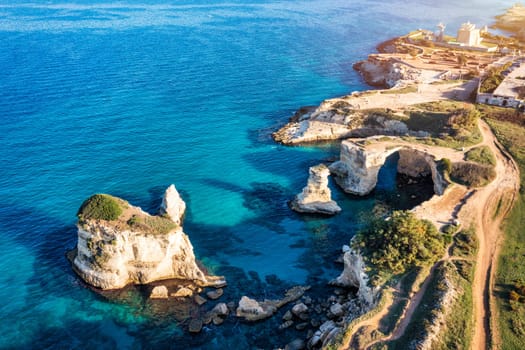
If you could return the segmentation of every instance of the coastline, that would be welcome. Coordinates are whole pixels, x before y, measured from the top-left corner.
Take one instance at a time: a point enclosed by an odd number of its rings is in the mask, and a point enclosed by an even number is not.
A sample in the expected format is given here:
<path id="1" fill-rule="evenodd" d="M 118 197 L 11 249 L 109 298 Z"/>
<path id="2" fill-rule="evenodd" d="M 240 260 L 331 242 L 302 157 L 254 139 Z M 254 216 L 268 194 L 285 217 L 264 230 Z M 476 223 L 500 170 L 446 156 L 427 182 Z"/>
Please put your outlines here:
<path id="1" fill-rule="evenodd" d="M 392 110 L 396 113 L 413 105 L 439 101 L 469 101 L 479 85 L 477 76 L 465 82 L 440 83 L 439 79 L 445 74 L 451 75 L 451 71 L 398 69 L 404 61 L 391 57 L 400 38 L 394 38 L 378 45 L 377 50 L 390 56 L 385 60 L 371 54 L 367 60 L 354 64 L 354 68 L 362 73 L 364 79 L 370 86 L 385 87 L 390 89 L 355 92 L 350 95 L 323 101 L 318 107 L 304 107 L 298 110 L 286 125 L 272 135 L 275 141 L 288 145 L 298 145 L 330 140 L 344 140 L 365 137 L 364 142 L 379 146 L 382 141 L 378 138 L 389 136 L 389 147 L 399 147 L 403 142 L 396 143 L 391 135 L 428 137 L 419 130 L 411 130 L 401 123 L 387 125 L 384 120 L 374 115 L 376 109 Z M 497 140 L 485 122 L 480 121 L 477 127 L 481 131 L 483 141 L 455 150 L 445 148 L 446 152 L 440 154 L 437 158 L 459 161 L 465 158 L 469 150 L 481 147 L 489 147 L 497 157 L 496 177 L 485 186 L 472 190 L 467 187 L 455 184 L 441 194 L 436 194 L 429 200 L 412 209 L 420 219 L 429 220 L 442 231 L 457 222 L 466 227 L 475 225 L 480 244 L 477 256 L 472 292 L 475 298 L 473 343 L 472 348 L 479 348 L 481 344 L 494 343 L 493 334 L 498 333 L 494 326 L 494 311 L 487 310 L 485 306 L 495 304 L 490 298 L 493 282 L 484 283 L 485 276 L 492 282 L 497 252 L 496 248 L 501 234 L 499 227 L 504 214 L 495 222 L 484 221 L 494 209 L 494 197 L 504 198 L 507 192 L 516 193 L 519 182 L 517 166 L 512 162 L 506 162 L 507 156 L 504 150 L 497 146 Z M 405 330 L 435 274 L 433 272 L 438 263 L 447 264 L 453 257 L 449 257 L 450 244 L 445 254 L 431 269 L 421 285 L 410 298 L 404 310 L 404 317 L 392 333 L 369 344 L 367 348 L 378 342 L 394 341 L 404 336 Z M 345 341 L 338 347 L 343 350 L 353 341 L 354 333 L 365 324 L 373 328 L 385 314 L 385 309 L 394 302 L 391 297 L 380 305 L 372 303 L 371 310 L 377 315 L 372 322 L 366 312 L 359 319 L 365 320 L 357 326 L 350 318 L 351 332 L 343 331 Z M 436 147 L 418 143 L 417 137 L 406 147 L 433 153 Z M 438 324 L 425 340 L 425 349 L 440 337 L 441 328 Z M 438 300 L 442 303 L 453 304 L 457 298 L 454 291 Z M 442 323 L 450 314 L 442 311 L 436 324 Z M 369 117 L 376 117 L 371 123 Z M 338 343 L 334 336 L 331 341 Z M 386 285 L 382 288 L 386 294 Z"/>

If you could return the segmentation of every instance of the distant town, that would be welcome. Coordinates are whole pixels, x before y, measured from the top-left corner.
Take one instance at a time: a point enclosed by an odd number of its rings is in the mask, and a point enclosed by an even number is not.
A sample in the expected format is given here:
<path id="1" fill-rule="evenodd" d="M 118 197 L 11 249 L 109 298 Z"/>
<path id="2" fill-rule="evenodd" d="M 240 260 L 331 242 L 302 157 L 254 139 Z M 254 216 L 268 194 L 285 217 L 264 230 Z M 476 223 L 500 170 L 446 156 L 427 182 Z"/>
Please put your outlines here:
<path id="1" fill-rule="evenodd" d="M 445 31 L 447 25 L 439 23 L 436 31 L 420 29 L 386 43 L 379 47 L 380 53 L 370 55 L 368 60 L 381 61 L 389 61 L 394 59 L 405 66 L 435 74 L 426 74 L 427 83 L 434 83 L 440 80 L 462 80 L 480 76 L 477 92 L 476 102 L 505 107 L 510 107 L 525 110 L 525 56 L 523 56 L 524 47 L 516 39 L 490 33 L 487 27 L 478 28 L 475 23 L 467 22 L 458 27 L 456 36 L 447 35 Z"/>

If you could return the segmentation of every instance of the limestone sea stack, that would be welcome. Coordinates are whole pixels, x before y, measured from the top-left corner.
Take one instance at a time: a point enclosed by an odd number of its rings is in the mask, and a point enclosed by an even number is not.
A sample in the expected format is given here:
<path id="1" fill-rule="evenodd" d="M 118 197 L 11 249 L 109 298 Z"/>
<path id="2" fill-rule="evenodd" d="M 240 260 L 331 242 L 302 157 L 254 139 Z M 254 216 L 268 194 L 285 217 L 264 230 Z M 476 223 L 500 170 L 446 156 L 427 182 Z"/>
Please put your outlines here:
<path id="1" fill-rule="evenodd" d="M 369 307 L 375 304 L 379 289 L 379 287 L 374 287 L 370 285 L 367 273 L 367 268 L 363 258 L 359 251 L 354 250 L 348 246 L 343 246 L 343 254 L 344 269 L 340 276 L 331 282 L 329 284 L 344 287 L 353 287 L 358 288 L 358 297 L 365 305 Z"/>
<path id="2" fill-rule="evenodd" d="M 104 290 L 121 288 L 129 284 L 146 284 L 154 281 L 168 279 L 179 279 L 200 286 L 222 286 L 226 284 L 224 278 L 206 275 L 197 265 L 190 240 L 182 229 L 181 222 L 185 209 L 185 204 L 173 185 L 166 190 L 160 212 L 164 215 L 150 215 L 138 207 L 132 206 L 125 200 L 105 194 L 97 194 L 90 197 L 83 203 L 78 212 L 78 242 L 73 261 L 73 267 L 76 272 L 86 283 Z"/>
<path id="3" fill-rule="evenodd" d="M 293 210 L 303 213 L 312 213 L 328 215 L 334 215 L 340 212 L 341 209 L 336 202 L 331 199 L 331 192 L 328 186 L 328 177 L 330 174 L 328 167 L 322 164 L 310 167 L 309 171 L 309 176 L 307 186 L 303 188 L 302 192 L 297 195 L 294 200 L 291 201 L 290 205 Z"/>

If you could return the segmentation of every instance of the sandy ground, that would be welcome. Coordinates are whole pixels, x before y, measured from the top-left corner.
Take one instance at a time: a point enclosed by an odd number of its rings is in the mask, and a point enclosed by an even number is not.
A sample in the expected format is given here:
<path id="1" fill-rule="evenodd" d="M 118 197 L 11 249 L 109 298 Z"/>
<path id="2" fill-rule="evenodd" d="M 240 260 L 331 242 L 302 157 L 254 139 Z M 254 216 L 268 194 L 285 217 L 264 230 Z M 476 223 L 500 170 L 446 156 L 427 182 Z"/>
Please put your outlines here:
<path id="1" fill-rule="evenodd" d="M 430 102 L 451 99 L 464 101 L 468 99 L 471 93 L 477 88 L 478 80 L 474 79 L 469 81 L 461 83 L 435 84 L 424 83 L 418 84 L 418 92 L 413 92 L 396 94 L 393 89 L 388 95 L 380 93 L 381 89 L 376 92 L 369 92 L 358 96 L 350 95 L 340 98 L 331 99 L 330 102 L 334 103 L 340 100 L 350 103 L 355 109 L 368 109 L 381 108 L 400 109 L 410 105 Z"/>

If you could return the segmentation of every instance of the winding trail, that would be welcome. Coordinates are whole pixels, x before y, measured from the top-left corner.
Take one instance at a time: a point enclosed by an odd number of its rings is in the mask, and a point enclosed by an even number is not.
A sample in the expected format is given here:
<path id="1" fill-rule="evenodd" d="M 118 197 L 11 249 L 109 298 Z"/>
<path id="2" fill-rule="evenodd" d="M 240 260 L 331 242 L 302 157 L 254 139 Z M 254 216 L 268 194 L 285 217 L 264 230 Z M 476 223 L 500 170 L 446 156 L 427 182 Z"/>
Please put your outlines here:
<path id="1" fill-rule="evenodd" d="M 473 286 L 475 331 L 472 344 L 472 349 L 488 349 L 499 343 L 497 330 L 493 319 L 494 309 L 492 303 L 493 278 L 498 249 L 502 234 L 500 227 L 502 222 L 512 207 L 519 189 L 519 171 L 515 162 L 498 141 L 485 122 L 480 121 L 480 127 L 484 140 L 483 144 L 488 145 L 497 158 L 496 179 L 474 195 L 470 201 L 463 216 L 475 218 L 473 222 L 476 226 L 476 230 L 479 242 L 479 249 L 476 264 L 476 269 Z"/>
<path id="2" fill-rule="evenodd" d="M 492 301 L 493 278 L 498 250 L 502 235 L 500 227 L 503 220 L 511 209 L 513 205 L 519 190 L 519 171 L 515 162 L 498 141 L 488 125 L 480 119 L 479 126 L 483 139 L 481 143 L 471 147 L 488 146 L 496 157 L 496 177 L 491 183 L 474 191 L 468 192 L 465 187 L 456 185 L 442 197 L 435 196 L 414 210 L 418 216 L 434 222 L 439 228 L 446 218 L 451 218 L 455 212 L 464 226 L 475 225 L 479 244 L 479 248 L 476 260 L 476 269 L 472 289 L 474 304 L 474 314 L 475 328 L 471 348 L 475 350 L 496 347 L 499 342 L 498 333 L 494 318 L 495 307 Z M 437 262 L 432 268 L 417 292 L 412 296 L 403 312 L 400 320 L 391 334 L 383 338 L 378 339 L 368 344 L 366 349 L 371 348 L 374 344 L 400 338 L 404 333 L 424 295 L 436 267 Z M 371 326 L 378 329 L 381 316 L 386 314 L 393 302 L 391 298 L 379 313 L 371 319 L 362 321 L 354 326 L 352 331 L 356 331 L 364 326 Z M 442 157 L 457 158 L 457 151 L 449 149 Z M 347 349 L 352 340 L 352 335 L 344 345 L 339 349 Z M 451 259 L 447 249 L 441 261 Z M 429 150 L 434 147 L 426 146 Z M 445 150 L 439 149 L 440 154 Z"/>

